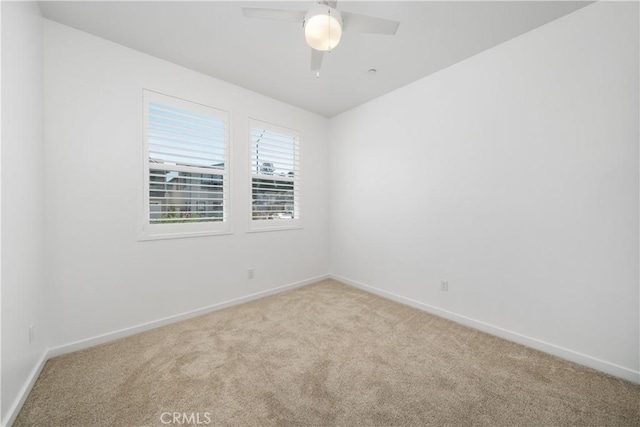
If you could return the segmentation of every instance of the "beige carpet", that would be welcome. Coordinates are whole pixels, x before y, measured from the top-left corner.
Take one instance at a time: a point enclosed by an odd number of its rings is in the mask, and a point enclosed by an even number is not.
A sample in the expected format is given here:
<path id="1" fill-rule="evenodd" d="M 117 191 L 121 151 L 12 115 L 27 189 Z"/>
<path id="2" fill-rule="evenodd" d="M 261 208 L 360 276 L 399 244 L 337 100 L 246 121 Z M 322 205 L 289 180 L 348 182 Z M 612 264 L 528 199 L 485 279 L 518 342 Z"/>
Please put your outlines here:
<path id="1" fill-rule="evenodd" d="M 356 425 L 543 426 L 621 426 L 640 425 L 640 387 L 384 299 L 332 281 L 323 282 L 57 358 L 49 360 L 14 425 L 19 426 L 166 426 L 176 411 L 177 421 L 216 425 L 259 426 L 280 425 Z"/>

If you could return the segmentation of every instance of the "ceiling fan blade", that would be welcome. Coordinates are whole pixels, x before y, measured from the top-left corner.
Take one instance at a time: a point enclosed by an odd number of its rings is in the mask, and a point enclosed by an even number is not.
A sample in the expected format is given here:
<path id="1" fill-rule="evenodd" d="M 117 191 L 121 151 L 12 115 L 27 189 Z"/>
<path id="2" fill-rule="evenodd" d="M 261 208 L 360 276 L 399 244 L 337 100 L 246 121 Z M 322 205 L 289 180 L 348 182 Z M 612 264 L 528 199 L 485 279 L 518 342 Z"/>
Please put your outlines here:
<path id="1" fill-rule="evenodd" d="M 344 30 L 363 33 L 371 33 L 380 34 L 395 35 L 400 23 L 400 22 L 387 19 L 373 17 L 347 12 L 341 12 L 344 23 Z"/>
<path id="2" fill-rule="evenodd" d="M 315 49 L 311 49 L 311 71 L 319 71 L 321 67 L 322 62 L 324 53 L 323 51 L 319 51 Z"/>
<path id="3" fill-rule="evenodd" d="M 276 20 L 295 22 L 302 23 L 307 12 L 305 11 L 277 9 L 255 8 L 242 8 L 245 17 L 254 18 Z"/>

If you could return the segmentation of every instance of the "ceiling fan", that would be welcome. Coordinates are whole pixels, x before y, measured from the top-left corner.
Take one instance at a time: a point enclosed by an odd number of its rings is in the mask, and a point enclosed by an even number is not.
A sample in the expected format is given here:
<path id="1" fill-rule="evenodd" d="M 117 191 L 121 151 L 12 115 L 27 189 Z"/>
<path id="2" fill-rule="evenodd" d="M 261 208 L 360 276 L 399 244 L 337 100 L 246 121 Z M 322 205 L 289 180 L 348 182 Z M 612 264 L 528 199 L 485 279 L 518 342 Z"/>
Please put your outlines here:
<path id="1" fill-rule="evenodd" d="M 305 38 L 311 49 L 311 71 L 320 71 L 324 53 L 336 47 L 340 41 L 343 31 L 353 32 L 395 35 L 400 22 L 387 19 L 372 17 L 344 11 L 340 11 L 336 8 L 337 1 L 325 1 L 316 2 L 308 11 L 278 9 L 256 8 L 243 8 L 244 17 L 286 21 L 302 23 L 305 34 Z"/>

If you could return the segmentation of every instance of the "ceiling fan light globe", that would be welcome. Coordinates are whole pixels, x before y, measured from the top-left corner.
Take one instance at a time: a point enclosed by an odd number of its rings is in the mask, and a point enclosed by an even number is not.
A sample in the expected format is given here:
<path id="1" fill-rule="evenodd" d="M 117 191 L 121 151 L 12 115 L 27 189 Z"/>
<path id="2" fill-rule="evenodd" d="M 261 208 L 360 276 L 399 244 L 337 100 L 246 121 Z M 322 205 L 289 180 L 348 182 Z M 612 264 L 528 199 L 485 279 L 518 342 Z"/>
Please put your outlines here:
<path id="1" fill-rule="evenodd" d="M 335 12 L 333 16 L 325 12 L 325 13 L 316 14 L 305 20 L 305 39 L 311 48 L 321 51 L 328 51 L 336 47 L 340 41 L 342 30 L 339 13 Z"/>

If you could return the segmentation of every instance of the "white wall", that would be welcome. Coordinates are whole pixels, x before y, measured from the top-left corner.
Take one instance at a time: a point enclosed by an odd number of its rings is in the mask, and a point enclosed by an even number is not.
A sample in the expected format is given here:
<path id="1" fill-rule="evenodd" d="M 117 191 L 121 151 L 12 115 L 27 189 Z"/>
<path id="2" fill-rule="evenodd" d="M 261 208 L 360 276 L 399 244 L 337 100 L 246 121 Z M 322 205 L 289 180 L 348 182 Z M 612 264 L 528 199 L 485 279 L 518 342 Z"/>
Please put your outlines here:
<path id="1" fill-rule="evenodd" d="M 45 147 L 43 157 L 41 31 L 37 6 L 26 3 L 2 3 L 2 84 L 2 417 L 7 415 L 46 347 L 55 347 L 322 275 L 330 268 L 335 275 L 552 344 L 633 373 L 638 371 L 638 43 L 637 4 L 595 4 L 335 118 L 328 120 L 260 95 L 46 20 L 44 24 Z M 142 179 L 142 87 L 232 111 L 233 235 L 141 242 L 137 240 Z M 301 130 L 304 144 L 304 229 L 278 232 L 247 233 L 248 194 L 247 123 L 248 116 Z M 36 342 L 28 346 L 27 326 L 37 325 Z M 450 292 L 438 292 L 439 280 L 449 280 Z M 246 268 L 255 268 L 256 279 L 247 281 Z M 326 143 L 331 140 L 331 168 Z"/>
<path id="2" fill-rule="evenodd" d="M 59 24 L 45 20 L 45 134 L 46 180 L 47 272 L 50 289 L 48 300 L 54 308 L 49 346 L 55 347 L 248 295 L 324 275 L 328 272 L 328 172 L 327 122 L 325 118 Z M 232 216 L 234 235 L 138 242 L 143 159 L 142 154 L 142 91 L 143 87 L 231 112 Z M 302 131 L 303 229 L 248 234 L 249 196 L 248 116 Z M 255 268 L 255 280 L 247 280 L 247 270 Z"/>
<path id="3" fill-rule="evenodd" d="M 599 2 L 359 107 L 330 119 L 331 272 L 339 277 L 408 299 L 472 325 L 496 332 L 639 382 L 639 209 L 638 4 Z M 439 291 L 440 280 L 449 280 L 449 293 Z"/>
<path id="4" fill-rule="evenodd" d="M 44 207 L 44 179 L 42 106 L 43 86 L 42 25 L 38 4 L 31 2 L 2 2 L 2 162 L 1 166 L 2 198 L 2 267 L 1 282 L 2 302 L 1 306 L 2 366 L 0 416 L 4 422 L 12 409 L 44 352 L 45 320 L 43 262 L 44 223 L 42 211 Z M 30 344 L 28 330 L 30 324 L 35 325 L 35 341 Z"/>

